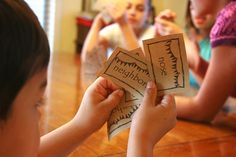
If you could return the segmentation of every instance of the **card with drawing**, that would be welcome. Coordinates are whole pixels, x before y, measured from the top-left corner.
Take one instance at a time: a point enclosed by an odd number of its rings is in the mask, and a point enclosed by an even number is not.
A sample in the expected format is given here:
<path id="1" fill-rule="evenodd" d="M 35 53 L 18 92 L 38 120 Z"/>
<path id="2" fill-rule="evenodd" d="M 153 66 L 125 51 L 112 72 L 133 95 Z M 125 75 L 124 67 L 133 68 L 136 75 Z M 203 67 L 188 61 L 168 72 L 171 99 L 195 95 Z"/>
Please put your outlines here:
<path id="1" fill-rule="evenodd" d="M 144 54 L 141 48 L 136 48 L 136 49 L 129 51 L 129 52 L 137 55 L 143 58 L 144 58 Z"/>
<path id="2" fill-rule="evenodd" d="M 126 90 L 124 96 L 122 99 L 119 105 L 114 109 L 113 110 L 111 114 L 107 124 L 108 138 L 110 139 L 116 135 L 123 130 L 128 128 L 130 127 L 132 118 L 135 112 L 139 107 L 141 103 L 142 100 L 133 96 L 132 94 L 127 91 Z"/>
<path id="3" fill-rule="evenodd" d="M 102 76 L 113 81 L 114 82 L 125 89 L 125 95 L 122 100 L 120 104 L 113 110 L 110 117 L 108 121 L 108 135 L 109 139 L 110 139 L 117 134 L 123 130 L 130 127 L 131 120 L 134 113 L 138 108 L 141 103 L 145 88 L 147 83 L 150 79 L 148 71 L 147 64 L 144 58 L 141 58 L 144 56 L 142 50 L 139 48 L 131 51 L 127 51 L 121 48 L 116 48 L 115 50 L 109 58 L 99 75 Z"/>
<path id="4" fill-rule="evenodd" d="M 130 127 L 132 118 L 134 113 L 139 107 L 142 101 L 147 82 L 151 80 L 151 79 L 156 81 L 158 88 L 158 94 L 161 95 L 168 93 L 175 93 L 183 91 L 187 89 L 189 85 L 188 74 L 188 67 L 185 49 L 182 35 L 178 34 L 168 36 L 155 38 L 148 40 L 144 40 L 144 46 L 145 56 L 147 60 L 145 59 L 141 48 L 130 51 L 127 51 L 121 48 L 116 48 L 106 63 L 99 75 L 111 80 L 115 83 L 121 87 L 125 89 L 125 95 L 122 100 L 120 104 L 113 110 L 110 117 L 108 121 L 108 135 L 109 139 L 110 139 L 117 134 L 123 130 Z"/>
<path id="5" fill-rule="evenodd" d="M 99 75 L 111 80 L 115 83 L 119 85 L 123 88 L 130 92 L 133 95 L 138 98 L 142 98 L 143 97 L 147 82 L 151 79 L 150 78 L 148 70 L 147 63 L 145 59 L 140 57 L 137 55 L 129 52 L 121 48 L 116 48 L 103 68 Z"/>
<path id="6" fill-rule="evenodd" d="M 156 38 L 145 40 L 144 41 L 144 47 L 145 55 L 148 61 L 149 61 L 148 68 L 150 73 L 150 77 L 154 80 L 156 81 L 158 89 L 158 94 L 161 95 L 169 93 L 176 93 L 185 91 L 189 86 L 188 67 L 186 54 L 183 37 L 182 34 L 174 34 L 172 35 L 164 36 Z"/>

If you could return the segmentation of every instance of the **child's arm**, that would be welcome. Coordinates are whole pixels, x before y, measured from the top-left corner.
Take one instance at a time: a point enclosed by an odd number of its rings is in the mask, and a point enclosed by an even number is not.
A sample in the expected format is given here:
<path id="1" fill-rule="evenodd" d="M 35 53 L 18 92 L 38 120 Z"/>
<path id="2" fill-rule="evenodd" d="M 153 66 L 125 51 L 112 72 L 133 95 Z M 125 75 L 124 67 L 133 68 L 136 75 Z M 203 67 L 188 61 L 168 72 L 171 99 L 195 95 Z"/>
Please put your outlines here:
<path id="1" fill-rule="evenodd" d="M 193 71 L 195 76 L 200 80 L 200 83 L 202 81 L 204 77 L 208 67 L 208 62 L 203 59 L 200 55 L 197 41 L 194 39 L 190 39 L 187 34 L 183 31 L 183 29 L 179 27 L 175 22 L 174 24 L 175 17 L 175 13 L 169 10 L 163 10 L 155 19 L 155 25 L 157 33 L 158 33 L 161 35 L 167 35 L 179 33 L 183 33 L 185 44 L 186 49 L 187 57 L 189 68 Z"/>
<path id="2" fill-rule="evenodd" d="M 137 48 L 141 46 L 139 45 L 137 36 L 136 36 L 134 31 L 132 27 L 127 21 L 126 19 L 122 19 L 124 20 L 120 20 L 119 23 L 118 23 L 121 29 L 124 41 L 126 44 L 126 49 L 128 50 L 132 50 Z"/>
<path id="3" fill-rule="evenodd" d="M 129 137 L 127 155 L 129 157 L 153 157 L 153 149 L 155 145 L 161 138 L 164 135 L 171 129 L 175 126 L 176 120 L 176 115 L 175 102 L 173 97 L 169 95 L 164 96 L 160 103 L 158 105 L 156 102 L 157 89 L 154 83 L 148 83 L 148 86 L 145 92 L 144 100 L 140 107 L 135 114 L 132 120 L 131 128 Z"/>
<path id="4" fill-rule="evenodd" d="M 185 97 L 177 97 L 176 101 L 178 117 L 196 121 L 208 121 L 212 120 L 222 107 L 224 103 L 228 96 L 233 95 L 235 96 L 236 91 L 235 90 L 236 82 L 235 84 L 236 76 L 235 70 L 236 64 L 235 60 L 236 56 L 235 50 L 236 48 L 235 46 L 219 46 L 212 49 L 212 57 L 205 77 L 202 83 L 201 87 L 196 96 L 191 98 Z"/>
<path id="5" fill-rule="evenodd" d="M 86 61 L 88 55 L 90 55 L 90 53 L 96 53 L 100 47 L 102 47 L 106 50 L 108 47 L 108 40 L 107 42 L 105 38 L 100 37 L 99 33 L 102 28 L 103 28 L 105 24 L 102 17 L 102 13 L 99 13 L 95 18 L 93 22 L 92 26 L 89 31 L 87 36 L 83 45 L 81 56 L 82 61 Z M 104 51 L 103 53 L 105 53 Z"/>
<path id="6" fill-rule="evenodd" d="M 167 35 L 179 33 L 183 33 L 183 30 L 174 22 L 176 18 L 176 13 L 168 9 L 166 10 L 165 10 L 159 13 L 157 17 L 155 19 L 155 23 L 156 31 L 158 35 L 163 35 L 161 36 Z"/>
<path id="7" fill-rule="evenodd" d="M 100 77 L 88 88 L 84 96 L 79 110 L 75 117 L 69 122 L 63 126 L 57 129 L 42 137 L 40 145 L 39 156 L 46 157 L 65 157 L 70 153 L 89 136 L 94 132 L 98 130 L 107 120 L 113 108 L 118 105 L 124 92 L 121 90 L 111 82 L 105 79 Z"/>
<path id="8" fill-rule="evenodd" d="M 128 23 L 126 12 L 126 7 L 118 5 L 111 4 L 109 8 L 107 8 L 107 10 L 109 14 L 113 20 L 115 22 L 119 25 L 120 29 L 121 29 L 124 42 L 126 45 L 126 49 L 128 50 L 132 50 L 137 48 L 141 46 L 139 46 L 137 35 L 136 37 L 134 30 L 129 22 Z"/>

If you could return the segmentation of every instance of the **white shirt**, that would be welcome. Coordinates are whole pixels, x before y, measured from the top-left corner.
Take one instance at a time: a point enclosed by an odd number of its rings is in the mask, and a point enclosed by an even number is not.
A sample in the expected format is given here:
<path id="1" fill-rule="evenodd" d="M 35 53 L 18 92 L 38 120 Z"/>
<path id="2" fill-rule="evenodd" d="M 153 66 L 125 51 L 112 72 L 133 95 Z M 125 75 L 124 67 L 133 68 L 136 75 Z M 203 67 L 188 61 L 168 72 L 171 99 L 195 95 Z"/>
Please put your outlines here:
<path id="1" fill-rule="evenodd" d="M 126 48 L 124 41 L 125 41 L 123 37 L 122 32 L 118 24 L 117 23 L 113 23 L 115 24 L 112 24 L 103 28 L 99 33 L 101 37 L 106 39 L 109 43 L 109 46 L 111 50 L 108 50 L 108 56 L 110 56 L 111 52 L 112 51 L 117 47 Z M 142 40 L 149 39 L 149 38 L 153 38 L 155 35 L 155 27 L 153 25 L 149 25 L 143 32 L 138 39 L 138 44 L 139 42 L 140 47 L 143 47 Z"/>

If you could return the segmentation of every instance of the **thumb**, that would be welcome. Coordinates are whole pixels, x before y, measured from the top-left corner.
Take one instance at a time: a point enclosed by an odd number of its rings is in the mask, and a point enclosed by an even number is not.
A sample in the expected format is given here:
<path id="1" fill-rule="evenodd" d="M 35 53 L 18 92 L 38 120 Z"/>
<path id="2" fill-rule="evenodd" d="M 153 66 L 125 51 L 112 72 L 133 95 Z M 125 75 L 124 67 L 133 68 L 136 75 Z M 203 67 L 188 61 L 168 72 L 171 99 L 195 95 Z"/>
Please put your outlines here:
<path id="1" fill-rule="evenodd" d="M 153 81 L 149 81 L 151 82 L 148 82 L 145 92 L 143 100 L 143 104 L 145 104 L 155 106 L 155 103 L 157 95 L 157 89 L 155 83 Z"/>
<path id="2" fill-rule="evenodd" d="M 104 104 L 105 106 L 110 108 L 111 110 L 119 104 L 124 94 L 124 91 L 120 89 L 114 91 L 110 94 L 109 95 L 103 102 L 103 106 Z"/>

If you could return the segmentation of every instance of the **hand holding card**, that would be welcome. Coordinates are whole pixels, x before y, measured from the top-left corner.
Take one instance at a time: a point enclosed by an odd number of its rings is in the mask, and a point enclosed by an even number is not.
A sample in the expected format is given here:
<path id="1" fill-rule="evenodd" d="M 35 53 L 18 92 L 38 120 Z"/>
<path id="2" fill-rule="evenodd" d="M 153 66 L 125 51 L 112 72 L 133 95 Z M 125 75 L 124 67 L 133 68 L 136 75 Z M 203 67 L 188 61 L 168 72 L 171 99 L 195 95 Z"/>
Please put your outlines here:
<path id="1" fill-rule="evenodd" d="M 101 71 L 99 76 L 102 76 L 113 81 L 115 83 L 126 90 L 126 94 L 122 101 L 113 111 L 108 122 L 108 133 L 109 139 L 123 130 L 130 127 L 131 121 L 133 115 L 140 105 L 142 101 L 147 83 L 148 81 L 153 80 L 156 82 L 159 96 L 166 94 L 183 92 L 187 90 L 189 86 L 188 72 L 189 72 L 183 37 L 181 34 L 176 34 L 172 35 L 166 36 L 150 39 L 144 41 L 145 58 L 141 49 L 136 49 L 131 51 L 127 51 L 117 47 L 110 57 Z"/>
<path id="2" fill-rule="evenodd" d="M 115 0 L 111 1 L 105 0 L 97 0 L 95 5 L 97 10 L 102 12 L 103 19 L 106 25 L 112 22 L 113 21 L 118 21 L 122 18 L 124 18 L 127 4 L 127 0 Z"/>

